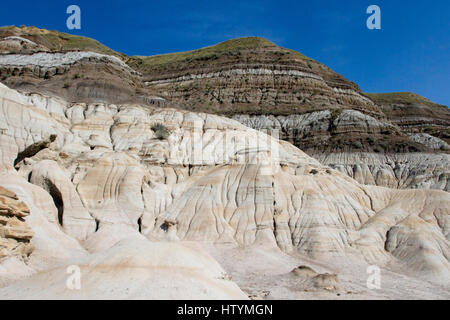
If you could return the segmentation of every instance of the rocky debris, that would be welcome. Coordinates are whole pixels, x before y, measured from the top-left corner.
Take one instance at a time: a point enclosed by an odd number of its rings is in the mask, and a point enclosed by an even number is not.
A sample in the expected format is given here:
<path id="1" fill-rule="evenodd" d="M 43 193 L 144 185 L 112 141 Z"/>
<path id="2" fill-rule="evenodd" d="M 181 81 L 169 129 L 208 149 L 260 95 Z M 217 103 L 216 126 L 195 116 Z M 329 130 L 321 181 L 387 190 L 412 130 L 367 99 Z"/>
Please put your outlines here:
<path id="1" fill-rule="evenodd" d="M 302 290 L 306 292 L 321 290 L 325 290 L 329 292 L 341 292 L 342 290 L 337 274 L 325 273 L 319 273 L 314 270 L 310 267 L 302 265 L 298 267 L 293 269 L 290 273 L 293 279 L 293 283 L 296 290 Z"/>
<path id="2" fill-rule="evenodd" d="M 166 219 L 161 226 L 161 229 L 165 231 L 167 234 L 167 238 L 171 241 L 179 240 L 178 236 L 177 235 L 177 226 L 178 222 L 176 220 L 170 219 Z"/>
<path id="3" fill-rule="evenodd" d="M 310 267 L 303 265 L 302 265 L 293 269 L 293 270 L 290 272 L 296 276 L 304 278 L 312 278 L 318 275 L 319 274 Z"/>
<path id="4" fill-rule="evenodd" d="M 253 292 L 253 290 L 250 294 L 249 292 L 248 297 L 252 300 L 264 300 L 270 295 L 270 291 L 265 290 L 261 290 L 263 291 Z"/>
<path id="5" fill-rule="evenodd" d="M 338 290 L 339 286 L 338 276 L 335 274 L 319 274 L 312 278 L 312 281 L 315 288 L 322 289 L 330 291 L 334 291 Z"/>
<path id="6" fill-rule="evenodd" d="M 33 247 L 30 242 L 33 236 L 33 232 L 26 223 L 24 219 L 30 214 L 30 211 L 26 204 L 19 200 L 16 194 L 13 192 L 0 186 L 0 261 L 13 256 L 18 256 L 24 258 L 26 258 L 32 253 Z"/>

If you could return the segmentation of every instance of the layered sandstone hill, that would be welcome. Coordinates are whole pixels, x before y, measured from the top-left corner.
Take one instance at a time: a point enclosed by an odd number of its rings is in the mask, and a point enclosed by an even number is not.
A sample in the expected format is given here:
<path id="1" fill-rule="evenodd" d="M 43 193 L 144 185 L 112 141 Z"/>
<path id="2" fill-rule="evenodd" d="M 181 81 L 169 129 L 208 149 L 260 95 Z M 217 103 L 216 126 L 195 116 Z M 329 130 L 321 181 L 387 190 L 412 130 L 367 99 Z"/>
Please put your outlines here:
<path id="1" fill-rule="evenodd" d="M 277 135 L 282 139 L 292 143 L 314 157 L 356 179 L 361 183 L 400 188 L 428 188 L 449 190 L 449 157 L 448 132 L 450 125 L 450 110 L 445 106 L 438 105 L 412 93 L 372 94 L 363 94 L 357 86 L 323 65 L 296 52 L 279 47 L 264 39 L 256 38 L 244 38 L 224 42 L 211 47 L 188 52 L 149 57 L 136 57 L 136 62 L 130 61 L 130 65 L 141 70 L 147 85 L 164 97 L 192 110 L 212 112 L 229 116 L 250 127 Z"/>
<path id="2" fill-rule="evenodd" d="M 237 121 L 214 115 L 132 104 L 70 103 L 58 98 L 32 94 L 23 95 L 0 84 L 1 169 L 0 186 L 12 191 L 31 209 L 25 223 L 35 232 L 31 240 L 34 250 L 27 259 L 8 255 L 0 264 L 0 279 L 6 286 L 0 290 L 1 298 L 90 298 L 242 298 L 246 296 L 232 281 L 226 271 L 200 247 L 207 244 L 215 246 L 214 255 L 220 254 L 220 245 L 264 251 L 267 260 L 273 252 L 287 254 L 298 261 L 298 255 L 323 262 L 343 258 L 394 269 L 411 277 L 436 281 L 446 286 L 450 280 L 449 245 L 450 193 L 434 190 L 398 190 L 363 185 L 336 170 L 322 165 L 289 143 L 244 126 Z M 73 291 L 66 287 L 66 268 L 70 265 L 80 266 L 84 281 L 80 291 Z M 245 267 L 249 276 L 269 262 L 262 259 L 261 266 Z M 345 266 L 335 265 L 335 273 L 345 272 Z M 310 285 L 321 287 L 324 280 L 316 279 Z M 233 266 L 244 266 L 239 259 L 233 259 Z M 159 131 L 164 126 L 167 136 Z"/>
<path id="3" fill-rule="evenodd" d="M 378 104 L 393 124 L 395 124 L 410 135 L 415 137 L 415 140 L 433 149 L 438 149 L 448 151 L 449 149 L 448 143 L 450 143 L 450 115 L 448 107 L 434 103 L 425 98 L 413 93 L 405 92 L 397 93 L 375 94 L 367 94 L 374 102 Z M 433 138 L 433 143 L 427 143 L 426 140 L 430 140 L 429 135 L 443 140 L 443 142 Z"/>
<path id="4" fill-rule="evenodd" d="M 105 101 L 110 102 L 139 102 L 147 104 L 158 104 L 165 103 L 163 99 L 155 97 L 155 99 L 144 90 L 140 73 L 126 65 L 127 57 L 108 48 L 93 39 L 31 27 L 23 27 L 19 28 L 12 26 L 0 28 L 0 81 L 13 88 L 31 92 L 39 92 L 61 97 L 70 101 L 85 102 Z"/>
<path id="5" fill-rule="evenodd" d="M 0 27 L 0 65 L 1 81 L 11 88 L 30 93 L 37 92 L 60 97 L 67 101 L 89 103 L 99 102 L 116 104 L 131 103 L 162 107 L 173 107 L 228 116 L 252 128 L 268 133 L 293 144 L 308 154 L 364 184 L 372 184 L 394 188 L 427 188 L 450 191 L 449 139 L 450 111 L 446 106 L 440 106 L 412 93 L 365 94 L 354 84 L 322 64 L 294 51 L 282 48 L 264 39 L 252 37 L 231 40 L 209 47 L 187 52 L 147 57 L 138 56 L 130 57 L 112 50 L 91 39 L 30 27 Z"/>
<path id="6" fill-rule="evenodd" d="M 258 114 L 288 114 L 339 108 L 353 108 L 380 115 L 380 109 L 369 99 L 362 95 L 357 85 L 347 80 L 327 67 L 297 52 L 279 47 L 267 40 L 260 38 L 241 38 L 224 42 L 214 46 L 189 52 L 147 57 L 135 57 L 128 63 L 143 73 L 143 78 L 147 85 L 157 90 L 172 100 L 193 110 L 206 111 L 223 114 L 249 113 Z"/>

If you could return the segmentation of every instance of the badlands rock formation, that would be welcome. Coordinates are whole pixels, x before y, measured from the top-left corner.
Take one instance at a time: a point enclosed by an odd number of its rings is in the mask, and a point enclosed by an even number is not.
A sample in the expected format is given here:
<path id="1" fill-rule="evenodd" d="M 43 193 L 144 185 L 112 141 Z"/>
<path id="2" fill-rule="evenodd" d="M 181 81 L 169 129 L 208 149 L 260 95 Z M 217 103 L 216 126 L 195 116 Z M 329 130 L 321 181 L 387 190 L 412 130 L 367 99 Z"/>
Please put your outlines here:
<path id="1" fill-rule="evenodd" d="M 231 281 L 230 252 L 250 251 L 246 258 L 233 260 L 232 265 L 249 275 L 280 259 L 294 259 L 299 265 L 328 263 L 333 272 L 320 271 L 316 278 L 299 281 L 296 291 L 312 285 L 321 294 L 335 294 L 344 284 L 338 282 L 339 274 L 346 271 L 342 264 L 331 264 L 336 260 L 356 261 L 361 265 L 371 264 L 424 281 L 424 288 L 434 287 L 439 292 L 450 283 L 449 245 L 450 229 L 450 194 L 437 190 L 398 190 L 360 184 L 345 174 L 321 164 L 288 142 L 247 127 L 237 121 L 215 115 L 135 104 L 71 103 L 60 98 L 34 94 L 22 94 L 0 84 L 0 160 L 0 185 L 11 200 L 23 202 L 29 210 L 29 216 L 20 218 L 21 228 L 30 227 L 26 237 L 34 249 L 7 252 L 0 262 L 0 298 L 205 298 L 240 299 L 254 295 L 246 288 L 248 281 L 237 272 L 237 284 Z M 75 292 L 66 286 L 67 267 L 74 265 L 81 269 L 81 289 Z M 153 129 L 155 124 L 163 124 L 169 131 L 168 138 L 162 138 Z M 258 264 L 247 265 L 249 257 L 263 251 Z M 214 256 L 226 267 L 221 267 L 204 249 Z M 280 275 L 282 284 L 292 275 Z M 271 297 L 290 297 L 282 294 Z"/>
<path id="2" fill-rule="evenodd" d="M 60 97 L 67 101 L 82 103 L 136 104 L 163 107 L 173 107 L 228 116 L 252 128 L 268 132 L 295 145 L 309 155 L 363 183 L 395 188 L 428 188 L 448 191 L 450 113 L 448 108 L 411 93 L 365 94 L 356 85 L 322 64 L 292 50 L 282 48 L 265 39 L 252 37 L 229 40 L 213 46 L 187 52 L 147 57 L 141 56 L 130 57 L 112 50 L 92 39 L 31 27 L 12 27 L 0 27 L 0 81 L 12 88 L 27 92 Z"/>

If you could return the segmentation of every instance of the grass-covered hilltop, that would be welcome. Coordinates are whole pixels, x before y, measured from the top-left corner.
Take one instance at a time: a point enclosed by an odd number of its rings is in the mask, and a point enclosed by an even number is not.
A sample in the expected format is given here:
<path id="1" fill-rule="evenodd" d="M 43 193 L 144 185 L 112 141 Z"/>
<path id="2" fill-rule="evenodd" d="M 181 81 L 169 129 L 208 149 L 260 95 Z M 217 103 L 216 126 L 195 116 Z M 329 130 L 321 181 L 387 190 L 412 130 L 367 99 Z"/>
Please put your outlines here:
<path id="1" fill-rule="evenodd" d="M 13 26 L 0 27 L 0 39 L 10 37 L 22 37 L 31 41 L 43 47 L 44 50 L 47 49 L 54 52 L 60 52 L 76 50 L 77 51 L 90 51 L 98 53 L 112 55 L 123 58 L 125 55 L 119 53 L 105 46 L 96 40 L 86 37 L 74 35 L 53 30 L 42 29 L 31 26 L 23 26 L 19 27 Z M 12 49 L 10 53 L 15 53 L 16 50 Z"/>

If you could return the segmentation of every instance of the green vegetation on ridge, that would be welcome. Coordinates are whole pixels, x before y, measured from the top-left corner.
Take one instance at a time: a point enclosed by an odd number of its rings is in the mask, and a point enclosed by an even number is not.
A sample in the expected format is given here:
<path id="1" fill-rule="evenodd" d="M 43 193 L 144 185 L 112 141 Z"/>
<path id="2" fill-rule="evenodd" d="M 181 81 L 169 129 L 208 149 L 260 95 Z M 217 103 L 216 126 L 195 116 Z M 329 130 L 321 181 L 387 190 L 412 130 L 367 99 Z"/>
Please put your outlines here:
<path id="1" fill-rule="evenodd" d="M 442 106 L 431 101 L 417 94 L 410 92 L 393 92 L 391 93 L 365 93 L 366 97 L 367 96 L 378 105 L 395 104 L 403 104 L 407 105 L 418 104 L 434 107 L 438 106 Z"/>
<path id="2" fill-rule="evenodd" d="M 219 44 L 203 48 L 190 51 L 157 55 L 153 56 L 135 56 L 138 58 L 143 59 L 145 64 L 154 65 L 159 65 L 169 63 L 174 63 L 190 59 L 190 60 L 205 58 L 210 58 L 215 55 L 221 54 L 225 52 L 236 52 L 242 50 L 269 47 L 276 47 L 276 45 L 266 39 L 255 37 L 249 37 L 247 38 L 242 38 L 234 39 L 219 43 Z"/>
<path id="3" fill-rule="evenodd" d="M 188 63 L 193 61 L 212 60 L 217 59 L 224 55 L 240 55 L 241 51 L 246 51 L 254 49 L 261 49 L 265 48 L 278 50 L 278 53 L 284 55 L 291 55 L 295 58 L 303 60 L 312 60 L 305 56 L 293 50 L 284 49 L 278 46 L 266 39 L 258 37 L 246 37 L 228 40 L 215 45 L 190 51 L 165 54 L 150 56 L 135 56 L 131 57 L 132 63 L 136 68 L 155 69 L 169 65 L 175 65 L 181 63 Z"/>
<path id="4" fill-rule="evenodd" d="M 10 26 L 6 27 L 0 27 L 0 38 L 11 35 L 23 37 L 46 47 L 52 51 L 69 51 L 74 50 L 87 51 L 91 51 L 103 54 L 112 55 L 122 58 L 126 56 L 105 46 L 96 40 L 86 37 L 69 34 L 57 31 L 36 28 L 31 26 L 29 27 L 24 26 L 20 27 Z"/>

